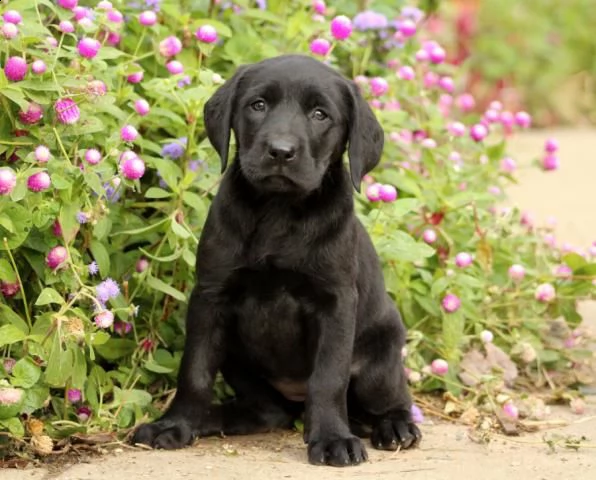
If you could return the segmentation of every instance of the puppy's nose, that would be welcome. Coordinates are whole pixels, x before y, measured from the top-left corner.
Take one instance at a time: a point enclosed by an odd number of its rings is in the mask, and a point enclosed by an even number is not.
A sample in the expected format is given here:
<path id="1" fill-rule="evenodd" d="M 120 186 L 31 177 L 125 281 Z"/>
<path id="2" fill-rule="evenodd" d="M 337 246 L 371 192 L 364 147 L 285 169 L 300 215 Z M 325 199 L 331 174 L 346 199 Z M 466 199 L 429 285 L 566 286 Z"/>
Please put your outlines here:
<path id="1" fill-rule="evenodd" d="M 269 157 L 273 160 L 287 162 L 291 161 L 295 159 L 296 151 L 295 145 L 291 142 L 286 140 L 274 140 L 269 143 L 268 147 L 268 151 Z"/>

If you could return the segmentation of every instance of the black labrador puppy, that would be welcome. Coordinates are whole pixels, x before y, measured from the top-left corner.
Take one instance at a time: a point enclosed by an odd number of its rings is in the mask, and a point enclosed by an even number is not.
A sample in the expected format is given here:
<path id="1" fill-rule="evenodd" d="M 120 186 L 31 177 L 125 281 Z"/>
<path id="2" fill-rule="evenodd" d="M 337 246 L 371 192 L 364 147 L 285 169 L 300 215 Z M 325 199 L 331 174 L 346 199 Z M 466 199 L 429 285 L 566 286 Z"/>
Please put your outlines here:
<path id="1" fill-rule="evenodd" d="M 384 141 L 383 130 L 355 84 L 318 60 L 303 55 L 284 55 L 241 67 L 204 106 L 207 136 L 221 158 L 222 172 L 226 169 L 231 130 L 235 134 L 237 150 L 211 206 L 198 247 L 197 282 L 191 296 L 187 315 L 186 340 L 174 401 L 160 420 L 138 427 L 131 441 L 165 449 L 182 448 L 198 436 L 247 434 L 289 427 L 304 410 L 304 435 L 310 463 L 339 466 L 357 464 L 367 459 L 367 453 L 358 436 L 370 436 L 374 448 L 392 450 L 416 446 L 422 435 L 410 416 L 411 403 L 401 357 L 406 331 L 395 305 L 386 292 L 380 264 L 372 242 L 354 212 L 352 186 L 359 192 L 362 177 L 379 163 Z M 218 369 L 235 392 L 235 400 L 219 405 L 212 404 L 214 380 Z M 341 159 L 347 149 L 351 179 Z"/>

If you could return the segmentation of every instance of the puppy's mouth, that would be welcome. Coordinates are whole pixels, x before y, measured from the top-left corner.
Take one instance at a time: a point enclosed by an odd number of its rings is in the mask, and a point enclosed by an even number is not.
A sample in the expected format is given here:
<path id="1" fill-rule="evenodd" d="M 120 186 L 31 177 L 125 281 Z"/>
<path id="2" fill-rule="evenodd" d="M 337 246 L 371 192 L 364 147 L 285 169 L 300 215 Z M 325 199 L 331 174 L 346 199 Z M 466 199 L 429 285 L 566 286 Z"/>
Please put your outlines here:
<path id="1" fill-rule="evenodd" d="M 290 178 L 284 175 L 280 174 L 273 174 L 264 177 L 261 179 L 261 183 L 264 187 L 276 190 L 280 190 L 295 189 L 298 185 Z"/>

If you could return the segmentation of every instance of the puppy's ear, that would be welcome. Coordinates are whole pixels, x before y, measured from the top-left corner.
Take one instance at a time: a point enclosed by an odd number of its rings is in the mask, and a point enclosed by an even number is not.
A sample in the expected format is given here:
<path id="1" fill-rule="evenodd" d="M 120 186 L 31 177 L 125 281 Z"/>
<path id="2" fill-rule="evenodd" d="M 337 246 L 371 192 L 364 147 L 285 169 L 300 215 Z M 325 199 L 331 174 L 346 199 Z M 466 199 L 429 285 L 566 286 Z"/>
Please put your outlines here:
<path id="1" fill-rule="evenodd" d="M 221 160 L 221 173 L 225 171 L 227 164 L 230 139 L 230 135 L 232 130 L 233 112 L 238 84 L 248 67 L 245 65 L 239 67 L 231 78 L 228 79 L 213 95 L 204 106 L 203 112 L 206 132 L 210 142 L 218 153 Z"/>
<path id="2" fill-rule="evenodd" d="M 354 82 L 350 81 L 349 86 L 351 105 L 351 112 L 349 117 L 350 125 L 348 137 L 348 153 L 351 176 L 353 185 L 357 192 L 360 192 L 361 181 L 365 174 L 369 172 L 379 163 L 383 149 L 384 143 L 384 132 L 374 113 L 368 104 L 361 95 L 357 86 Z"/>

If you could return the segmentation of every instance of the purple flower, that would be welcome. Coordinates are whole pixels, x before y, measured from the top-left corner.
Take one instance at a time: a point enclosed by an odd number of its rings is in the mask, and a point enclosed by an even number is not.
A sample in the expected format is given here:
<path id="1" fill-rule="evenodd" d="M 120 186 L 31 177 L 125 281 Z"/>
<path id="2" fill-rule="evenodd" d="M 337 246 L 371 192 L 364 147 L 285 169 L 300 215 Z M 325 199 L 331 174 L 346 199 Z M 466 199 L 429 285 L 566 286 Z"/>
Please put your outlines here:
<path id="1" fill-rule="evenodd" d="M 265 0 L 255 0 L 256 5 L 257 3 L 258 8 L 262 10 L 266 10 L 267 8 L 267 1 Z"/>
<path id="2" fill-rule="evenodd" d="M 413 404 L 412 403 L 411 409 L 411 413 L 413 422 L 416 423 L 423 423 L 425 419 L 423 414 L 421 410 L 417 405 Z"/>
<path id="3" fill-rule="evenodd" d="M 190 76 L 186 75 L 176 83 L 179 88 L 183 88 L 186 86 L 190 85 L 191 81 L 191 80 Z"/>
<path id="4" fill-rule="evenodd" d="M 162 155 L 168 157 L 172 159 L 177 159 L 184 155 L 186 144 L 187 146 L 187 137 L 181 137 L 175 141 L 167 144 L 163 146 L 162 151 Z"/>
<path id="5" fill-rule="evenodd" d="M 117 283 L 112 278 L 108 278 L 96 286 L 96 291 L 97 297 L 100 302 L 105 303 L 111 298 L 117 297 L 120 293 L 119 287 Z"/>
<path id="6" fill-rule="evenodd" d="M 82 395 L 81 390 L 77 389 L 68 389 L 67 394 L 68 401 L 71 403 L 77 403 L 81 401 L 82 397 Z"/>
<path id="7" fill-rule="evenodd" d="M 419 22 L 424 16 L 424 12 L 421 10 L 415 7 L 411 6 L 404 6 L 401 11 L 401 16 L 403 17 L 412 19 L 415 22 Z"/>
<path id="8" fill-rule="evenodd" d="M 75 101 L 70 98 L 62 98 L 55 103 L 54 108 L 58 119 L 60 123 L 65 124 L 70 124 L 75 123 L 79 120 L 80 116 L 80 110 Z"/>
<path id="9" fill-rule="evenodd" d="M 88 267 L 88 271 L 90 275 L 95 275 L 98 273 L 99 269 L 97 263 L 94 261 L 93 261 L 86 267 Z"/>
<path id="10" fill-rule="evenodd" d="M 372 30 L 377 30 L 387 28 L 388 24 L 388 21 L 385 15 L 379 13 L 372 10 L 367 10 L 357 14 L 353 20 L 353 25 L 356 29 L 361 31 Z"/>
<path id="11" fill-rule="evenodd" d="M 77 222 L 80 224 L 84 224 L 88 222 L 89 218 L 87 213 L 81 211 L 76 214 L 76 216 Z"/>
<path id="12" fill-rule="evenodd" d="M 198 160 L 192 160 L 188 162 L 188 169 L 194 172 L 198 171 L 198 169 L 202 166 L 203 162 L 204 161 Z"/>

